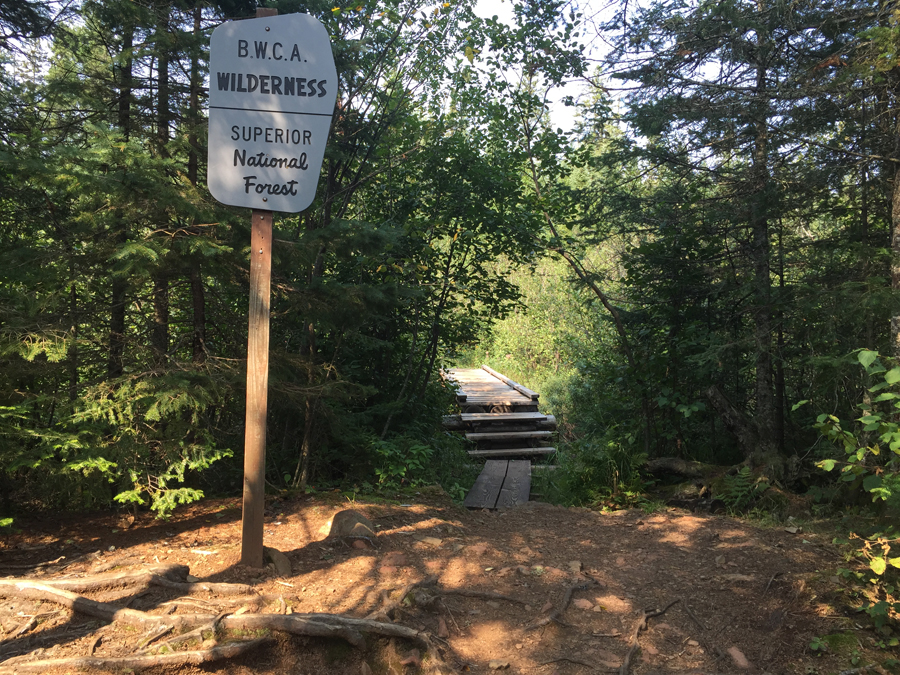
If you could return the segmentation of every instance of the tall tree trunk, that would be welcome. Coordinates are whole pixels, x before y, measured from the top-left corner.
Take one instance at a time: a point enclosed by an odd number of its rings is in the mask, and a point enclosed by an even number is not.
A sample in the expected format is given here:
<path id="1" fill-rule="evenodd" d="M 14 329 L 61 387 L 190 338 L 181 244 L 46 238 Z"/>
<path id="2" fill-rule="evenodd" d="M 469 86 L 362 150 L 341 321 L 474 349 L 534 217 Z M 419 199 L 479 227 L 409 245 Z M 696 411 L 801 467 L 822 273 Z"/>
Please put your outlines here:
<path id="1" fill-rule="evenodd" d="M 191 50 L 191 62 L 189 100 L 188 131 L 188 144 L 190 148 L 188 158 L 188 178 L 192 185 L 198 185 L 198 175 L 200 148 L 198 137 L 198 127 L 200 123 L 199 104 L 199 96 L 201 84 L 201 75 L 199 65 L 199 46 L 196 42 L 201 30 L 201 21 L 202 11 L 199 5 L 193 9 L 193 34 L 195 42 Z"/>
<path id="2" fill-rule="evenodd" d="M 119 128 L 127 140 L 130 136 L 131 126 L 131 113 L 133 82 L 133 45 L 134 27 L 126 24 L 123 31 L 122 42 L 122 49 L 123 59 L 119 71 L 118 116 L 117 120 Z"/>
<path id="3" fill-rule="evenodd" d="M 68 363 L 69 385 L 68 398 L 70 402 L 74 402 L 77 398 L 78 386 L 78 341 L 79 321 L 78 316 L 77 293 L 76 285 L 73 280 L 70 287 L 70 303 L 69 308 L 70 330 L 69 344 L 67 357 Z"/>
<path id="4" fill-rule="evenodd" d="M 780 308 L 785 302 L 784 254 L 783 243 L 783 223 L 779 218 L 778 243 L 779 282 L 777 322 L 778 335 L 777 340 L 777 350 L 775 356 L 775 407 L 776 411 L 775 424 L 776 443 L 779 451 L 783 454 L 786 448 L 785 441 L 785 373 L 784 364 L 785 360 L 784 349 L 785 344 L 784 335 L 784 313 Z"/>
<path id="5" fill-rule="evenodd" d="M 126 315 L 126 294 L 127 284 L 126 280 L 114 275 L 112 282 L 112 287 L 110 307 L 110 332 L 107 373 L 110 378 L 115 378 L 121 376 L 124 370 L 125 321 Z M 127 236 L 123 220 L 119 219 L 118 230 L 115 240 L 118 245 L 124 244 Z"/>
<path id="6" fill-rule="evenodd" d="M 124 362 L 125 319 L 127 280 L 118 276 L 113 276 L 111 290 L 108 358 L 107 373 L 110 378 L 120 377 L 124 371 Z M 123 60 L 119 72 L 118 126 L 126 140 L 130 137 L 131 127 L 131 114 L 133 79 L 133 41 L 134 27 L 128 24 L 123 28 L 122 45 Z M 127 242 L 127 226 L 121 214 L 116 213 L 113 229 L 113 241 L 117 247 Z"/>
<path id="7" fill-rule="evenodd" d="M 169 5 L 163 2 L 157 9 L 158 21 L 156 40 L 157 64 L 157 145 L 160 156 L 168 157 L 169 128 L 171 115 L 170 107 L 169 45 Z M 165 268 L 166 263 L 164 255 L 160 260 L 159 264 L 162 269 L 158 269 L 154 275 L 153 299 L 154 315 L 154 323 L 152 339 L 152 346 L 156 367 L 166 364 L 169 345 L 169 275 Z"/>
<path id="8" fill-rule="evenodd" d="M 169 346 L 169 284 L 168 277 L 164 271 L 160 271 L 154 274 L 153 301 L 154 315 L 151 342 L 155 365 L 159 367 L 166 364 Z"/>
<path id="9" fill-rule="evenodd" d="M 199 96 L 202 83 L 199 62 L 199 43 L 192 46 L 189 99 L 188 132 L 189 153 L 188 158 L 188 178 L 192 185 L 196 186 L 198 182 L 200 147 L 197 130 L 200 124 Z M 205 323 L 205 294 L 200 260 L 193 260 L 190 264 L 190 283 L 192 302 L 192 363 L 199 364 L 205 362 L 207 355 Z M 196 42 L 201 30 L 202 9 L 199 5 L 192 10 L 193 24 L 193 35 Z"/>
<path id="10" fill-rule="evenodd" d="M 755 454 L 767 458 L 777 453 L 776 431 L 777 425 L 776 418 L 780 413 L 774 406 L 772 343 L 773 328 L 772 320 L 770 266 L 770 241 L 768 203 L 771 184 L 769 173 L 769 142 L 768 129 L 769 107 L 767 87 L 767 67 L 765 61 L 768 48 L 768 34 L 762 29 L 757 33 L 756 76 L 754 99 L 751 104 L 751 125 L 754 136 L 752 154 L 750 207 L 751 251 L 754 279 L 754 305 L 753 309 L 755 361 L 755 399 L 756 407 L 754 420 L 759 438 L 759 445 Z M 758 9 L 761 15 L 765 9 L 763 3 L 758 3 Z"/>
<path id="11" fill-rule="evenodd" d="M 900 291 L 900 163 L 895 163 L 891 193 L 891 290 L 896 294 Z M 900 358 L 900 313 L 896 313 L 891 316 L 890 323 L 890 329 L 891 351 L 894 358 Z M 895 157 L 900 157 L 900 115 L 897 115 L 895 125 Z"/>
<path id="12" fill-rule="evenodd" d="M 310 476 L 310 463 L 319 394 L 306 396 L 304 408 L 304 431 L 298 463 L 293 482 L 294 487 L 305 488 Z M 329 159 L 324 204 L 322 226 L 330 224 L 332 216 L 333 200 L 338 193 L 337 162 Z M 308 385 L 312 385 L 317 378 L 317 349 L 316 328 L 314 322 L 307 322 L 308 355 L 307 374 Z M 313 280 L 323 276 L 326 248 L 321 246 L 315 260 L 309 271 L 308 281 L 311 285 Z M 313 219 L 309 218 L 307 222 L 308 229 L 313 229 L 315 225 Z"/>
<path id="13" fill-rule="evenodd" d="M 169 4 L 163 3 L 158 9 L 159 14 L 156 41 L 156 49 L 158 62 L 157 73 L 157 139 L 159 151 L 162 156 L 169 156 L 166 147 L 169 141 L 171 115 L 170 108 L 170 83 L 169 66 L 170 58 L 169 51 L 171 47 L 169 37 Z"/>
<path id="14" fill-rule="evenodd" d="M 190 281 L 193 313 L 192 318 L 193 327 L 192 346 L 192 363 L 199 364 L 205 362 L 207 355 L 205 324 L 205 295 L 200 263 L 196 260 L 192 265 L 190 273 Z"/>

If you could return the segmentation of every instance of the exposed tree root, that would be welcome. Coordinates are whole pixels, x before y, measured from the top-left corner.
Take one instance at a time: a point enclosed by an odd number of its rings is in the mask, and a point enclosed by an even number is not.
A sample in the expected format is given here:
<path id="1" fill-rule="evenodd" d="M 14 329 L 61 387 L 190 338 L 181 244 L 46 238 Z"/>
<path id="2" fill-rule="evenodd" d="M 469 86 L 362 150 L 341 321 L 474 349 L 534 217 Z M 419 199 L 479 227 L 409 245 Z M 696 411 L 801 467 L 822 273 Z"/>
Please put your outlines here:
<path id="1" fill-rule="evenodd" d="M 403 588 L 395 601 L 389 602 L 386 592 L 384 599 L 386 603 L 385 606 L 369 614 L 365 619 L 372 620 L 382 618 L 389 620 L 393 618 L 392 614 L 400 607 L 410 592 L 423 587 L 435 586 L 437 582 L 437 576 L 429 576 L 422 580 L 409 584 Z"/>
<path id="2" fill-rule="evenodd" d="M 205 631 L 215 635 L 221 621 L 224 617 L 226 613 L 222 613 L 212 619 L 209 623 L 160 643 L 152 646 L 147 646 L 135 652 L 135 656 L 155 652 L 159 653 L 164 648 L 168 649 L 185 642 L 195 639 L 202 642 Z"/>
<path id="3" fill-rule="evenodd" d="M 574 657 L 559 657 L 542 662 L 541 665 L 547 665 L 560 662 L 567 662 L 586 667 L 592 670 L 598 670 L 602 672 L 608 672 L 612 673 L 618 671 L 611 669 L 598 668 L 597 666 L 589 662 L 578 659 Z"/>
<path id="4" fill-rule="evenodd" d="M 105 658 L 89 656 L 33 661 L 18 661 L 14 664 L 0 664 L 0 675 L 11 675 L 25 673 L 42 673 L 49 669 L 69 668 L 89 671 L 94 670 L 109 670 L 113 671 L 146 669 L 152 667 L 167 666 L 196 665 L 240 656 L 268 642 L 271 638 L 261 638 L 252 640 L 231 643 L 197 651 L 188 651 L 163 654 Z"/>
<path id="5" fill-rule="evenodd" d="M 721 649 L 717 645 L 709 643 L 704 636 L 707 629 L 704 625 L 698 618 L 687 603 L 682 599 L 681 605 L 700 631 L 698 635 L 698 641 L 700 642 L 707 654 L 715 654 L 717 659 L 722 659 L 725 655 Z"/>
<path id="6" fill-rule="evenodd" d="M 171 624 L 176 628 L 183 628 L 183 617 L 162 616 L 152 615 L 136 610 L 118 607 L 112 604 L 94 601 L 53 585 L 26 579 L 27 580 L 0 580 L 0 597 L 12 597 L 51 602 L 88 616 L 110 622 L 118 622 L 146 630 L 162 623 Z"/>
<path id="7" fill-rule="evenodd" d="M 82 593 L 111 588 L 135 586 L 156 586 L 175 590 L 188 594 L 200 592 L 207 592 L 230 596 L 237 595 L 250 595 L 254 593 L 254 588 L 246 584 L 215 583 L 207 582 L 189 582 L 185 581 L 189 568 L 183 565 L 166 565 L 135 571 L 97 575 L 80 579 L 42 580 L 42 583 L 67 590 Z"/>
<path id="8" fill-rule="evenodd" d="M 20 662 L 24 657 L 15 657 L 15 667 L 8 661 L 0 666 L 0 675 L 9 672 L 33 672 L 48 668 L 117 669 L 136 669 L 154 666 L 199 663 L 238 655 L 256 646 L 260 641 L 251 641 L 192 652 L 158 653 L 192 639 L 203 640 L 208 632 L 215 634 L 218 628 L 227 631 L 275 631 L 303 636 L 341 638 L 356 647 L 364 648 L 366 634 L 414 641 L 428 651 L 434 671 L 451 672 L 429 634 L 399 624 L 328 614 L 264 614 L 248 613 L 229 615 L 223 611 L 217 617 L 210 613 L 188 614 L 153 614 L 93 600 L 76 594 L 67 588 L 101 589 L 116 585 L 129 585 L 167 578 L 153 573 L 157 571 L 175 574 L 186 573 L 186 568 L 174 566 L 165 570 L 118 574 L 78 580 L 61 580 L 49 583 L 31 579 L 0 580 L 0 597 L 25 599 L 52 603 L 82 614 L 111 623 L 137 628 L 145 632 L 137 651 L 128 658 L 103 658 L 91 656 L 97 643 L 92 644 L 86 657 L 29 662 Z M 436 584 L 434 577 L 404 587 L 396 602 L 376 614 L 381 615 L 398 608 L 409 593 L 417 588 Z M 172 631 L 186 631 L 154 646 L 148 645 Z M 182 590 L 184 585 L 199 586 L 203 584 L 178 584 L 173 586 L 171 581 L 164 587 Z M 262 596 L 255 596 L 250 601 L 259 606 Z M 210 584 L 215 591 L 222 584 Z M 225 584 L 230 590 L 237 585 Z"/>
<path id="9" fill-rule="evenodd" d="M 35 570 L 60 564 L 67 556 L 61 556 L 56 559 L 40 563 L 17 564 L 7 563 L 0 563 L 0 570 Z M 71 562 L 65 564 L 72 564 Z"/>
<path id="10" fill-rule="evenodd" d="M 475 591 L 464 589 L 449 589 L 441 588 L 439 591 L 441 595 L 457 595 L 467 597 L 491 600 L 500 600 L 523 605 L 528 605 L 526 601 L 516 598 L 498 593 L 491 592 Z"/>
<path id="11" fill-rule="evenodd" d="M 647 624 L 649 619 L 663 614 L 676 603 L 680 602 L 680 599 L 675 599 L 662 609 L 650 610 L 644 610 L 643 614 L 635 626 L 631 636 L 631 646 L 625 657 L 623 662 L 619 669 L 619 675 L 628 675 L 630 668 L 631 662 L 635 654 L 640 649 L 638 638 L 640 633 L 647 628 Z"/>
<path id="12" fill-rule="evenodd" d="M 562 625 L 567 625 L 560 618 L 566 611 L 571 601 L 573 595 L 576 591 L 588 589 L 596 583 L 593 579 L 586 581 L 581 581 L 569 587 L 566 591 L 559 606 L 546 616 L 525 627 L 525 630 L 532 630 L 547 625 L 552 622 L 555 622 Z"/>
<path id="13" fill-rule="evenodd" d="M 300 635 L 324 637 L 342 637 L 358 648 L 364 645 L 363 632 L 427 642 L 418 631 L 394 624 L 327 614 L 293 614 L 289 615 L 273 614 L 243 614 L 224 618 L 221 623 L 223 628 L 231 630 L 250 630 L 269 629 Z M 116 622 L 148 630 L 164 625 L 179 630 L 192 629 L 209 624 L 215 617 L 206 614 L 156 615 L 91 600 L 62 589 L 34 581 L 24 580 L 15 582 L 0 582 L 0 595 L 52 602 L 89 616 L 111 622 Z"/>
<path id="14" fill-rule="evenodd" d="M 61 579 L 29 579 L 33 581 L 75 592 L 89 592 L 113 588 L 135 586 L 150 586 L 150 579 L 154 576 L 165 577 L 169 580 L 184 580 L 190 570 L 186 565 L 168 564 L 131 571 L 127 571 L 110 574 L 98 574 L 81 578 Z M 30 581 L 26 579 L 10 579 L 0 580 L 3 583 L 12 583 L 18 581 Z"/>

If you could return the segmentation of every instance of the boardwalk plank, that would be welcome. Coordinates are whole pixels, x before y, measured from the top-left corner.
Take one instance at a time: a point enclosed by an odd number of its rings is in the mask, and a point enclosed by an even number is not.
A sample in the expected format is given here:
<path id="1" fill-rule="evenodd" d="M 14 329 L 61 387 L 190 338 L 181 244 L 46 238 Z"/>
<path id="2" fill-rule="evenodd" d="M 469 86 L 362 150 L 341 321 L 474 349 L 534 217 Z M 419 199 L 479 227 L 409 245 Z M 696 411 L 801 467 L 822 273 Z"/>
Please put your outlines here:
<path id="1" fill-rule="evenodd" d="M 476 369 L 453 369 L 441 374 L 456 384 L 461 414 L 445 417 L 443 421 L 445 428 L 468 432 L 466 438 L 477 443 L 476 449 L 469 451 L 469 456 L 487 459 L 483 470 L 463 503 L 470 508 L 495 508 L 499 506 L 511 506 L 528 501 L 530 493 L 531 459 L 554 454 L 557 450 L 552 447 L 522 447 L 530 445 L 542 445 L 535 440 L 546 442 L 555 435 L 556 418 L 538 412 L 539 394 L 486 367 Z M 498 447 L 504 445 L 517 447 L 506 448 Z"/>
<path id="2" fill-rule="evenodd" d="M 497 501 L 505 479 L 509 460 L 487 460 L 484 468 L 464 501 L 464 506 L 471 508 L 495 508 Z"/>
<path id="3" fill-rule="evenodd" d="M 545 439 L 553 436 L 553 431 L 542 431 L 506 432 L 487 432 L 465 433 L 466 440 L 477 441 L 491 441 L 529 439 Z"/>
<path id="4" fill-rule="evenodd" d="M 496 504 L 497 508 L 514 506 L 528 502 L 530 494 L 531 466 L 530 460 L 510 460 L 508 466 L 505 479 Z"/>
<path id="5" fill-rule="evenodd" d="M 459 415 L 461 420 L 470 422 L 493 421 L 518 421 L 522 420 L 539 421 L 545 421 L 548 416 L 541 413 L 524 412 L 526 413 L 464 413 Z"/>
<path id="6" fill-rule="evenodd" d="M 536 402 L 539 398 L 539 394 L 517 383 L 486 365 L 482 365 L 482 369 L 489 373 L 491 375 L 532 400 Z"/>
<path id="7" fill-rule="evenodd" d="M 556 452 L 556 448 L 550 447 L 541 447 L 537 448 L 522 448 L 502 449 L 480 450 L 471 450 L 467 451 L 469 456 L 476 457 L 503 457 L 533 455 L 549 455 Z"/>

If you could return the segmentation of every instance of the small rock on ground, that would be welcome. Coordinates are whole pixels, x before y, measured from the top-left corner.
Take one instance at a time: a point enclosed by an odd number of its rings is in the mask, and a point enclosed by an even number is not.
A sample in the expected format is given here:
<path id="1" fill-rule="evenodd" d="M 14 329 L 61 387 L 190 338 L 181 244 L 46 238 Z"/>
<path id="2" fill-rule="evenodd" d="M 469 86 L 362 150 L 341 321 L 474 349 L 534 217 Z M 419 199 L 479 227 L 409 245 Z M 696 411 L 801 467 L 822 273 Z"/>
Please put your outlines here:
<path id="1" fill-rule="evenodd" d="M 367 537 L 373 539 L 376 537 L 375 529 L 371 521 L 361 513 L 355 510 L 345 510 L 337 513 L 332 518 L 328 535 L 330 537 Z"/>
<path id="2" fill-rule="evenodd" d="M 385 555 L 382 561 L 382 566 L 395 567 L 402 567 L 407 565 L 408 561 L 405 554 L 399 551 L 392 551 Z"/>
<path id="3" fill-rule="evenodd" d="M 401 665 L 409 666 L 413 666 L 417 668 L 421 668 L 421 657 L 420 653 L 418 649 L 413 649 L 406 658 L 400 661 Z"/>
<path id="4" fill-rule="evenodd" d="M 438 621 L 438 625 L 437 632 L 438 637 L 446 639 L 450 637 L 449 629 L 443 617 L 439 617 Z"/>
<path id="5" fill-rule="evenodd" d="M 744 669 L 750 668 L 750 664 L 745 656 L 736 646 L 732 646 L 727 650 L 736 667 Z"/>
<path id="6" fill-rule="evenodd" d="M 273 563 L 279 576 L 288 577 L 292 575 L 292 567 L 290 562 L 286 555 L 276 549 L 269 547 L 264 547 L 264 551 L 265 557 Z"/>

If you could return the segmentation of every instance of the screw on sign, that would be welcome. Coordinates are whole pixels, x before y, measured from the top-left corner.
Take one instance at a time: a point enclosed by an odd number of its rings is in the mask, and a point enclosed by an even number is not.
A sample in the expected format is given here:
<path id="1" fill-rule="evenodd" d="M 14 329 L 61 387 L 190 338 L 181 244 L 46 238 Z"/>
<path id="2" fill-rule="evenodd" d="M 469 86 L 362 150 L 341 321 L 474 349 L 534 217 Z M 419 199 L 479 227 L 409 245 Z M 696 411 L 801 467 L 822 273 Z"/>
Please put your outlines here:
<path id="1" fill-rule="evenodd" d="M 255 19 L 223 23 L 211 36 L 208 157 L 208 186 L 212 195 L 223 204 L 251 208 L 250 284 L 241 563 L 255 567 L 263 566 L 263 529 L 265 486 L 265 434 L 267 407 L 269 316 L 273 211 L 300 212 L 309 206 L 314 198 L 337 93 L 337 77 L 329 38 L 323 25 L 311 15 L 297 14 L 278 16 L 275 10 L 259 8 Z"/>

